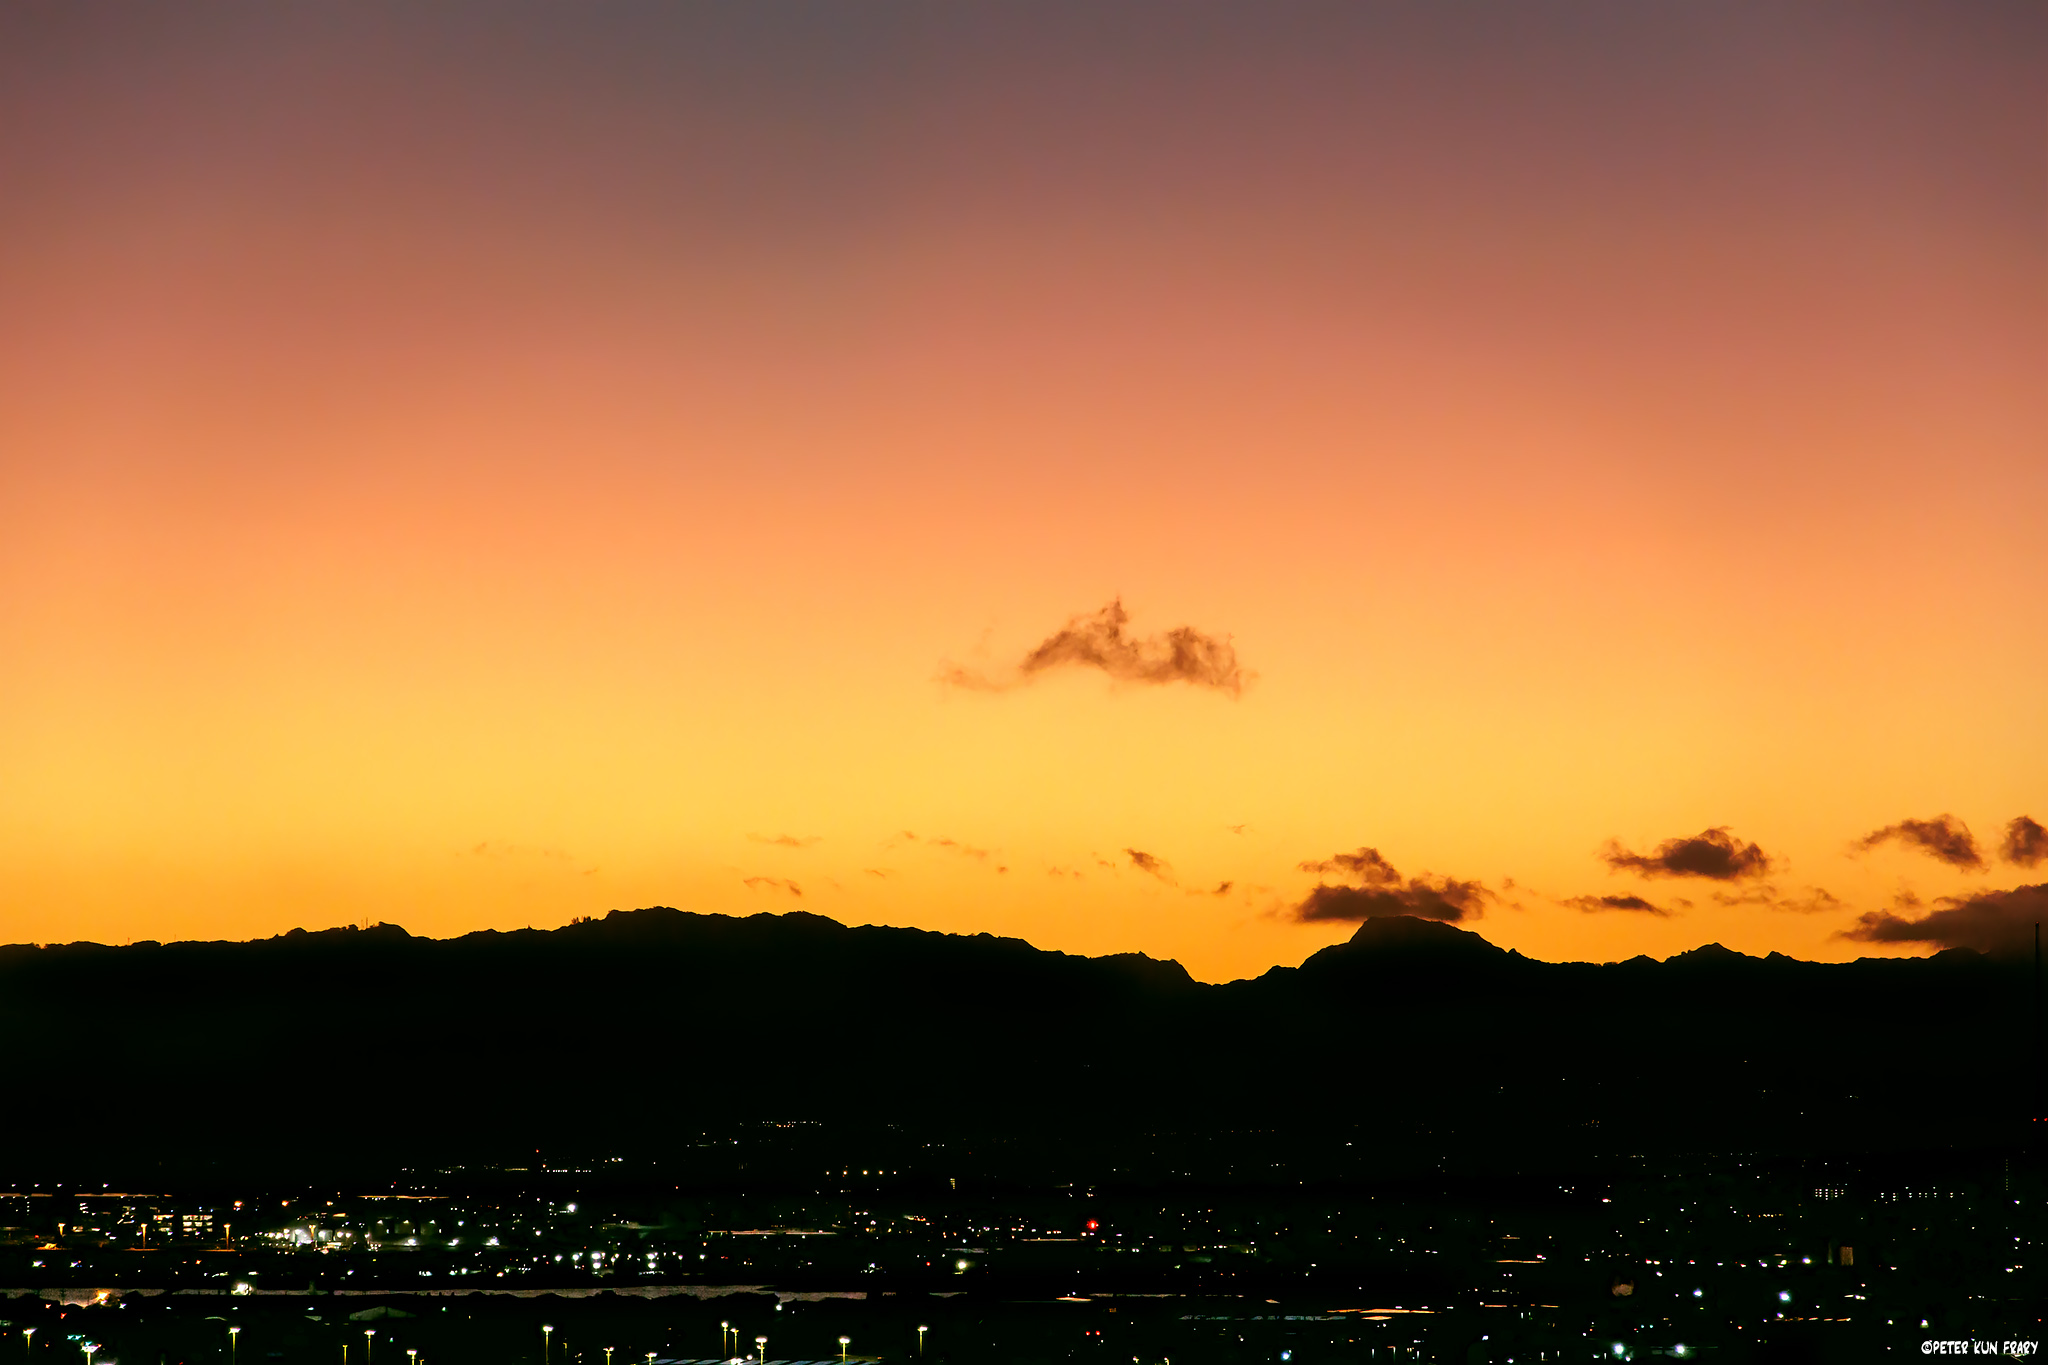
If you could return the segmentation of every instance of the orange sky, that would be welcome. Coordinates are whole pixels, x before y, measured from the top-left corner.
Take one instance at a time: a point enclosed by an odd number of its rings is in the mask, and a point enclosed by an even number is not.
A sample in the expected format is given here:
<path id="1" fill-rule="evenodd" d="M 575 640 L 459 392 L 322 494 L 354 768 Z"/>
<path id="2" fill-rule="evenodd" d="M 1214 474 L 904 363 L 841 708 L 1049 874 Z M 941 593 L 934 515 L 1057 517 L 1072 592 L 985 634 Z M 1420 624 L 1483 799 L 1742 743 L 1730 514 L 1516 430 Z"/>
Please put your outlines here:
<path id="1" fill-rule="evenodd" d="M 436 935 L 656 904 L 1013 934 L 1068 951 L 1147 950 L 1217 980 L 1296 960 L 1352 926 L 1296 922 L 1315 860 L 1370 845 L 1401 871 L 1484 883 L 1472 929 L 1543 958 L 1663 955 L 1706 941 L 1834 959 L 1875 950 L 1836 936 L 1866 911 L 2045 879 L 1994 857 L 1974 872 L 1859 835 L 1951 811 L 1987 846 L 2022 812 L 2048 821 L 2048 482 L 2041 15 L 2025 4 L 1870 6 L 1847 12 L 1620 5 L 1523 7 L 776 7 L 209 7 L 203 20 L 45 5 L 0 18 L 0 941 L 245 936 L 377 918 Z M 1253 680 L 1240 694 L 1067 667 L 999 692 L 948 686 L 951 665 L 1000 676 L 1044 638 L 1119 597 L 1138 637 L 1185 625 L 1230 641 Z M 1773 857 L 1767 877 L 1641 879 L 1599 857 L 1725 826 Z M 1575 909 L 1597 895 L 1640 895 L 1674 914 Z"/>

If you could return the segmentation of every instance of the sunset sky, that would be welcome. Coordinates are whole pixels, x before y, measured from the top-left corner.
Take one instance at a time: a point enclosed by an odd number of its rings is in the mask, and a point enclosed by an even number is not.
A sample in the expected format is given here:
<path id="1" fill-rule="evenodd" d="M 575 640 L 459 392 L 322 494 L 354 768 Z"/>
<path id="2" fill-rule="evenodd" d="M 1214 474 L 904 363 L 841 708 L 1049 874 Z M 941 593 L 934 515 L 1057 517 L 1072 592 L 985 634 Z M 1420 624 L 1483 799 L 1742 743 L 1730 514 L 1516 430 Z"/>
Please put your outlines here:
<path id="1" fill-rule="evenodd" d="M 14 4 L 0 11 L 0 942 L 237 937 L 379 919 L 438 936 L 657 904 L 1013 935 L 1068 952 L 1148 951 L 1216 981 L 1295 961 L 1391 908 L 1422 909 L 1543 959 L 1662 956 L 1707 942 L 1822 959 L 1934 950 L 1943 938 L 1848 939 L 2048 881 L 2048 779 L 2048 11 L 2026 4 L 778 4 Z"/>

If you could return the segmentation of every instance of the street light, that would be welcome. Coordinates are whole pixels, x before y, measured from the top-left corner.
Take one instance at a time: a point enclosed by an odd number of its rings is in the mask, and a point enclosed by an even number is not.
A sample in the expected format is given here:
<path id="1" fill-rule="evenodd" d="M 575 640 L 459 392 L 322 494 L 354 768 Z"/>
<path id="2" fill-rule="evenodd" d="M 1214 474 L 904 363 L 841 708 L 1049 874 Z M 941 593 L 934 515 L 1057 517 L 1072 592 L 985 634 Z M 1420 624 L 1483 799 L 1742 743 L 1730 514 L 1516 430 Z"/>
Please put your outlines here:
<path id="1" fill-rule="evenodd" d="M 726 1355 L 726 1349 L 727 1339 L 731 1331 L 730 1323 L 722 1320 L 720 1324 L 721 1332 L 721 1355 Z"/>
<path id="2" fill-rule="evenodd" d="M 606 1365 L 611 1365 L 611 1360 L 614 1348 L 610 1346 L 603 1348 L 606 1360 Z"/>
<path id="3" fill-rule="evenodd" d="M 757 1348 L 757 1358 L 765 1365 L 766 1357 L 765 1349 L 767 1341 L 767 1336 L 756 1336 L 755 1341 Z"/>
<path id="4" fill-rule="evenodd" d="M 847 1354 L 850 1343 L 850 1337 L 843 1335 L 837 1339 L 841 1348 L 841 1358 L 843 1362 L 847 1359 Z"/>
<path id="5" fill-rule="evenodd" d="M 27 1360 L 29 1356 L 29 1351 L 32 1344 L 32 1338 L 37 1328 L 31 1327 L 23 1330 L 24 1344 L 24 1359 Z"/>
<path id="6" fill-rule="evenodd" d="M 551 1325 L 542 1325 L 544 1336 L 543 1365 L 547 1365 L 553 1328 Z"/>
<path id="7" fill-rule="evenodd" d="M 231 1357 L 231 1362 L 238 1361 L 238 1335 L 241 1330 L 240 1326 L 230 1326 L 228 1329 L 230 1337 Z"/>
<path id="8" fill-rule="evenodd" d="M 366 1329 L 364 1333 L 366 1340 L 366 1365 L 373 1365 L 374 1359 L 374 1329 Z"/>
<path id="9" fill-rule="evenodd" d="M 917 1329 L 919 1335 L 918 1342 L 918 1348 L 919 1356 L 922 1357 L 924 1353 L 925 1335 L 928 1331 L 928 1327 L 924 1325 L 920 1325 Z"/>

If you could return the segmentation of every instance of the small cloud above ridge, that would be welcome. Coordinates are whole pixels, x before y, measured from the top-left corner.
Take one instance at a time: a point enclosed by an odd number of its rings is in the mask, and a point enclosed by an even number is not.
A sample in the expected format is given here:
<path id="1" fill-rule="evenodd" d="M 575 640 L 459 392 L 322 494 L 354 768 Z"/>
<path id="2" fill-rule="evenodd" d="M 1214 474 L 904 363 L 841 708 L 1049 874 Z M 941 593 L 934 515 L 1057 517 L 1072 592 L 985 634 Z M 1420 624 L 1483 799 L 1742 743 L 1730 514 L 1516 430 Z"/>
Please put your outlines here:
<path id="1" fill-rule="evenodd" d="M 2020 815 L 2008 823 L 2000 851 L 2002 857 L 2009 863 L 2030 868 L 2048 860 L 2048 830 L 2029 816 Z"/>
<path id="2" fill-rule="evenodd" d="M 1726 826 L 1707 829 L 1692 837 L 1667 839 L 1651 854 L 1638 854 L 1623 848 L 1617 840 L 1610 840 L 1599 855 L 1612 871 L 1629 871 L 1648 878 L 1691 877 L 1730 881 L 1767 874 L 1774 861 L 1754 842 L 1745 844 L 1732 836 Z"/>
<path id="3" fill-rule="evenodd" d="M 1987 864 L 1973 835 L 1964 822 L 1952 814 L 1945 813 L 1931 819 L 1905 819 L 1874 831 L 1857 840 L 1853 847 L 1856 852 L 1868 851 L 1888 842 L 1894 842 L 1924 853 L 1950 866 L 1964 870 L 1982 870 Z"/>
<path id="4" fill-rule="evenodd" d="M 1359 922 L 1377 918 L 1408 916 L 1450 922 L 1480 917 L 1491 895 L 1480 882 L 1427 875 L 1405 879 L 1375 848 L 1362 846 L 1354 852 L 1299 863 L 1300 870 L 1345 878 L 1357 885 L 1318 883 L 1291 911 L 1295 922 Z"/>

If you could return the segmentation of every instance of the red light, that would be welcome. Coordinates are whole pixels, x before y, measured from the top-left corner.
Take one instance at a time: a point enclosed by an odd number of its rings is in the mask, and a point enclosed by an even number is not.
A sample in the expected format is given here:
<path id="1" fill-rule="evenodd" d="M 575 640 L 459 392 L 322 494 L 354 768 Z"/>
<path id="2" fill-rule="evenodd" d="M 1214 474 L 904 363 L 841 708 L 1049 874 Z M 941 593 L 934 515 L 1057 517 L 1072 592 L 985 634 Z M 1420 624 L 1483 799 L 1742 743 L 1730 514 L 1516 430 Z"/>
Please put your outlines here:
<path id="1" fill-rule="evenodd" d="M 1099 1229 L 1099 1223 L 1095 1220 L 1089 1220 L 1086 1224 L 1087 1230 L 1092 1231 Z"/>

